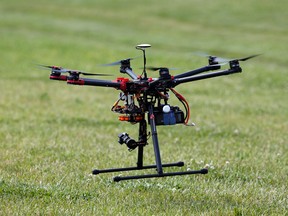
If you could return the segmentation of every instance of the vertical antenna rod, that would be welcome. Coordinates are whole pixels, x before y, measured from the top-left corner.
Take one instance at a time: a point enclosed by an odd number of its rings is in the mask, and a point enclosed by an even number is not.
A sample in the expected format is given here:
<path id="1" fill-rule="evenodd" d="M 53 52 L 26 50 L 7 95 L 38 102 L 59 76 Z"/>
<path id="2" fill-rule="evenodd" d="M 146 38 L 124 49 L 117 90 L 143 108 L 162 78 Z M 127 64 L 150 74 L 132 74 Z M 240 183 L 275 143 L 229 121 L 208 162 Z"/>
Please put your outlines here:
<path id="1" fill-rule="evenodd" d="M 150 48 L 152 46 L 149 44 L 140 44 L 136 46 L 136 49 L 141 50 L 143 51 L 144 65 L 143 70 L 144 78 L 147 79 L 146 66 L 146 57 L 145 50 L 146 48 Z"/>

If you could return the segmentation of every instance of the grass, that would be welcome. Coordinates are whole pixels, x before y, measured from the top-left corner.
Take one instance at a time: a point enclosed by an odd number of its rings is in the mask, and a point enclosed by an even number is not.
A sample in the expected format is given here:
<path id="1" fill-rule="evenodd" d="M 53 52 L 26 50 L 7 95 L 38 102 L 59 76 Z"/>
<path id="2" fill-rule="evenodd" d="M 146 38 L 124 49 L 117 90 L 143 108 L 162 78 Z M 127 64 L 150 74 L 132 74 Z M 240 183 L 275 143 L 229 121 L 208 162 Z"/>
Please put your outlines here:
<path id="1" fill-rule="evenodd" d="M 75 1 L 29 1 L 17 2 L 3 0 L 0 4 L 1 65 L 0 74 L 0 172 L 0 215 L 220 215 L 288 215 L 287 175 L 288 171 L 287 138 L 288 123 L 287 80 L 287 2 L 283 0 L 276 4 L 270 1 L 251 1 L 231 2 L 226 0 L 214 1 L 156 1 Z M 187 176 L 117 182 L 112 182 L 113 173 L 94 176 L 90 174 L 93 169 L 135 165 L 137 152 L 129 152 L 117 143 L 117 134 L 125 131 L 136 138 L 138 130 L 131 125 L 116 121 L 118 116 L 109 111 L 111 106 L 118 96 L 114 89 L 71 86 L 48 80 L 49 72 L 35 67 L 35 63 L 60 65 L 70 68 L 94 72 L 114 73 L 113 78 L 119 76 L 118 69 L 97 67 L 101 64 L 141 54 L 133 47 L 140 43 L 151 43 L 152 47 L 147 52 L 148 65 L 175 67 L 182 71 L 206 65 L 206 59 L 193 55 L 196 50 L 226 57 L 243 57 L 251 54 L 264 53 L 259 57 L 242 64 L 244 73 L 231 76 L 196 82 L 176 87 L 190 103 L 192 119 L 198 126 L 189 128 L 183 126 L 159 127 L 158 131 L 163 162 L 182 160 L 186 162 L 184 169 L 198 169 L 208 165 L 210 174 L 202 176 Z M 146 164 L 154 163 L 153 149 L 151 144 L 145 148 L 144 160 Z M 141 66 L 143 60 L 137 59 L 132 63 L 135 70 Z M 171 103 L 177 103 L 176 99 L 171 98 Z"/>

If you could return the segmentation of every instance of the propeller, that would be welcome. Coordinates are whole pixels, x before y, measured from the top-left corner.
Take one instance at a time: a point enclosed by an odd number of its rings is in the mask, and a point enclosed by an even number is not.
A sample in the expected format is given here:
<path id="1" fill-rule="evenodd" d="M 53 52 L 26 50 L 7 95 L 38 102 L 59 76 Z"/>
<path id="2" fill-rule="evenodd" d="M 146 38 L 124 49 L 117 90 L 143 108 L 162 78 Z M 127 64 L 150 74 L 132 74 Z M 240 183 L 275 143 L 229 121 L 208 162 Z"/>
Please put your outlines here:
<path id="1" fill-rule="evenodd" d="M 171 79 L 171 74 L 170 76 L 169 70 L 173 70 L 174 69 L 175 71 L 175 68 L 170 68 L 172 69 L 165 67 L 156 67 L 151 66 L 147 67 L 148 70 L 155 71 L 159 71 L 160 78 L 165 79 Z"/>
<path id="2" fill-rule="evenodd" d="M 229 61 L 235 61 L 233 60 L 240 61 L 246 61 L 247 60 L 258 56 L 262 54 L 254 54 L 256 55 L 251 55 L 243 58 L 237 59 L 233 59 Z"/>
<path id="3" fill-rule="evenodd" d="M 52 66 L 46 65 L 42 65 L 36 64 L 39 66 L 45 68 L 55 70 L 59 70 L 60 72 L 63 68 L 59 66 Z"/>
<path id="4" fill-rule="evenodd" d="M 224 58 L 219 57 L 207 54 L 208 53 L 198 52 L 193 53 L 199 56 L 206 57 L 210 60 L 208 61 L 212 61 L 216 64 L 217 63 L 225 63 L 229 62 L 229 60 Z"/>
<path id="5" fill-rule="evenodd" d="M 240 58 L 236 59 L 238 58 L 232 59 L 227 59 L 220 57 L 218 57 L 208 56 L 211 57 L 213 58 L 213 61 L 220 63 L 227 63 L 233 61 L 245 61 L 252 58 L 259 56 L 261 54 L 257 54 L 255 55 L 251 55 L 246 57 Z"/>
<path id="6" fill-rule="evenodd" d="M 233 61 L 245 61 L 252 58 L 253 58 L 258 56 L 262 54 L 258 54 L 252 55 L 245 57 L 241 58 L 229 59 L 224 58 L 210 55 L 205 53 L 200 52 L 196 52 L 195 54 L 201 56 L 208 57 L 209 61 L 209 64 L 222 64 L 220 65 L 226 64 Z"/>
<path id="7" fill-rule="evenodd" d="M 124 59 L 114 62 L 106 64 L 102 64 L 101 66 L 113 66 L 120 65 L 124 63 L 130 63 L 130 61 L 135 59 L 138 58 L 139 58 L 139 56 L 137 57 Z"/>
<path id="8" fill-rule="evenodd" d="M 163 70 L 169 70 L 167 71 L 172 70 L 177 70 L 177 68 L 174 68 L 160 67 L 149 66 L 145 68 L 148 70 L 154 71 Z"/>
<path id="9" fill-rule="evenodd" d="M 164 69 L 169 70 L 167 67 L 157 67 L 149 66 L 145 68 L 148 70 L 155 71 L 162 70 L 166 70 Z"/>
<path id="10" fill-rule="evenodd" d="M 66 69 L 62 67 L 58 66 L 38 65 L 41 67 L 42 67 L 46 68 L 51 69 L 52 74 L 53 72 L 60 73 L 66 73 L 78 75 L 82 74 L 88 76 L 112 76 L 109 74 L 93 73 L 89 73 L 81 71 L 76 70 Z"/>

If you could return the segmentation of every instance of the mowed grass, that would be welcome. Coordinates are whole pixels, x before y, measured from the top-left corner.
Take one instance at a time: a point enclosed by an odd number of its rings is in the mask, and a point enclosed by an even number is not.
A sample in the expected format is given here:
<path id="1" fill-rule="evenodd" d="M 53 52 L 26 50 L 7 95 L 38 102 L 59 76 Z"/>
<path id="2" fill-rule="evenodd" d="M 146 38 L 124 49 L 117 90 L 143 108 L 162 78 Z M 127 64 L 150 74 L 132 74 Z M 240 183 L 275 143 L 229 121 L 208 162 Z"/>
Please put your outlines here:
<path id="1" fill-rule="evenodd" d="M 3 0 L 0 4 L 0 45 L 1 51 L 0 66 L 0 215 L 287 215 L 288 198 L 287 187 L 288 160 L 287 147 L 288 116 L 287 55 L 288 43 L 287 14 L 288 2 L 282 0 L 275 3 L 271 1 L 249 1 L 233 2 L 225 0 L 213 1 L 174 1 L 170 0 L 148 1 L 88 1 L 34 1 L 30 0 L 21 2 Z M 126 132 L 137 139 L 138 127 L 117 120 L 118 116 L 109 110 L 119 93 L 113 89 L 73 86 L 49 80 L 49 71 L 41 70 L 36 64 L 52 64 L 91 72 L 113 74 L 111 80 L 121 75 L 117 67 L 107 68 L 98 65 L 142 54 L 133 48 L 140 43 L 149 43 L 153 45 L 147 52 L 148 65 L 180 68 L 171 72 L 175 74 L 207 64 L 207 59 L 192 54 L 198 50 L 227 58 L 242 57 L 253 54 L 264 53 L 259 57 L 241 64 L 244 73 L 181 85 L 175 89 L 185 96 L 191 106 L 191 118 L 197 127 L 174 126 L 158 127 L 159 139 L 163 162 L 185 161 L 185 168 L 167 168 L 163 171 L 209 168 L 208 175 L 185 176 L 126 181 L 114 183 L 111 178 L 120 173 L 92 176 L 91 171 L 96 168 L 122 167 L 136 165 L 137 151 L 128 152 L 126 147 L 118 144 L 118 133 Z M 155 163 L 151 138 L 144 154 L 144 164 Z M 133 67 L 137 73 L 142 65 L 142 58 L 133 60 Z M 145 170 L 119 174 L 123 175 L 153 172 Z M 178 104 L 177 99 L 171 97 L 171 104 Z M 151 72 L 148 76 L 158 76 Z"/>

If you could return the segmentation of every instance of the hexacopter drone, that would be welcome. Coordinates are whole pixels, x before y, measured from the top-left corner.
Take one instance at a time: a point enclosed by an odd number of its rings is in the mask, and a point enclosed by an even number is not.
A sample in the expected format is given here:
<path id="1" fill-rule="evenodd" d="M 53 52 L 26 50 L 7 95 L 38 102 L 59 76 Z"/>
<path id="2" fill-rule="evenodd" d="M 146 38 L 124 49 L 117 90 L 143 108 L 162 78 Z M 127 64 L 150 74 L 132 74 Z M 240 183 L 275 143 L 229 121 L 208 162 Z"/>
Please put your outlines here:
<path id="1" fill-rule="evenodd" d="M 50 79 L 65 81 L 69 84 L 108 87 L 116 89 L 121 91 L 118 99 L 112 106 L 111 111 L 119 113 L 119 120 L 129 122 L 133 124 L 139 123 L 139 136 L 137 141 L 131 138 L 125 132 L 118 135 L 118 142 L 127 146 L 130 151 L 138 148 L 138 157 L 136 167 L 131 167 L 104 169 L 100 170 L 96 169 L 91 172 L 95 175 L 103 173 L 149 169 L 156 169 L 157 173 L 140 175 L 126 176 L 115 176 L 113 180 L 117 182 L 123 180 L 149 178 L 170 176 L 196 174 L 207 174 L 208 170 L 204 168 L 200 170 L 177 172 L 164 172 L 162 167 L 184 166 L 184 162 L 169 163 L 165 164 L 162 163 L 156 127 L 159 126 L 182 124 L 188 125 L 190 111 L 188 103 L 183 96 L 173 88 L 180 84 L 210 78 L 242 72 L 239 61 L 245 61 L 258 55 L 252 55 L 244 58 L 236 59 L 225 59 L 214 56 L 207 56 L 209 65 L 173 76 L 169 72 L 169 68 L 165 67 L 146 67 L 146 57 L 145 50 L 152 46 L 149 44 L 140 44 L 135 47 L 143 52 L 144 65 L 142 75 L 136 75 L 133 71 L 130 65 L 131 58 L 125 59 L 107 65 L 120 65 L 120 73 L 127 74 L 131 79 L 123 77 L 119 77 L 112 81 L 108 80 L 85 78 L 80 77 L 80 75 L 98 75 L 102 76 L 107 74 L 97 74 L 67 69 L 57 66 L 50 66 L 40 65 L 43 67 L 51 69 Z M 150 136 L 152 136 L 156 165 L 143 165 L 143 151 Z M 169 90 L 177 97 L 184 107 L 185 113 L 177 106 L 173 106 L 168 103 L 169 97 Z M 159 78 L 151 78 L 147 77 L 146 69 L 149 70 L 159 71 Z M 222 65 L 228 63 L 230 69 L 219 70 Z M 150 126 L 151 132 L 147 133 L 147 121 Z M 207 73 L 209 71 L 216 71 Z"/>

